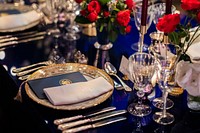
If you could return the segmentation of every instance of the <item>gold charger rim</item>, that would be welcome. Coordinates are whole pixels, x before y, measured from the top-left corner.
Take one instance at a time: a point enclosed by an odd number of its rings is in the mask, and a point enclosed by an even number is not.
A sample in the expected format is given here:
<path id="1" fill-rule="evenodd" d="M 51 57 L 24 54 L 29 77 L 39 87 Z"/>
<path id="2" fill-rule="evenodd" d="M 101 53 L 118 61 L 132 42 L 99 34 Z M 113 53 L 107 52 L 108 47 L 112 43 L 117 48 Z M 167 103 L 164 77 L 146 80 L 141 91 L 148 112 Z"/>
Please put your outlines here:
<path id="1" fill-rule="evenodd" d="M 47 100 L 49 99 L 39 99 L 31 89 L 27 83 L 25 83 L 25 89 L 26 93 L 30 99 L 31 99 L 35 102 L 39 104 L 53 109 L 62 110 L 78 110 L 85 109 L 96 106 L 102 103 L 108 99 L 112 94 L 114 90 L 114 85 L 112 78 L 105 72 L 102 70 L 93 66 L 83 64 L 75 63 L 67 63 L 63 64 L 54 64 L 43 68 L 33 73 L 27 80 L 35 79 L 35 77 L 37 77 L 42 70 L 44 72 L 50 69 L 54 69 L 64 67 L 68 67 L 72 66 L 73 67 L 83 68 L 86 70 L 82 70 L 86 72 L 86 74 L 80 70 L 78 71 L 85 75 L 89 74 L 87 75 L 92 76 L 86 71 L 95 71 L 97 75 L 96 75 L 97 77 L 101 76 L 107 80 L 113 87 L 113 89 L 110 91 L 100 96 L 89 100 L 74 104 L 66 105 L 64 105 L 56 106 L 52 104 Z M 66 72 L 67 73 L 71 71 Z M 58 73 L 57 75 L 59 75 Z"/>

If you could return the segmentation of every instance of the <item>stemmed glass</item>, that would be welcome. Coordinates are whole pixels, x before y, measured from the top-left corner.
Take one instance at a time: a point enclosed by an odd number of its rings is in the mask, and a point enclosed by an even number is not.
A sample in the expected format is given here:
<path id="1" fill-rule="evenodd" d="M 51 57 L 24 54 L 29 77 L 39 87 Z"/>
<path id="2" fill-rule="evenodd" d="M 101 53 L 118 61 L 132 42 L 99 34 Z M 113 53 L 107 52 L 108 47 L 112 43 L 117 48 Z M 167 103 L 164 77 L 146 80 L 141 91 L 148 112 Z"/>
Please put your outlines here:
<path id="1" fill-rule="evenodd" d="M 46 7 L 49 12 L 49 18 L 51 22 L 52 20 L 53 25 L 54 26 L 49 29 L 48 30 L 48 34 L 53 34 L 51 33 L 57 32 L 55 33 L 59 32 L 58 25 L 58 20 L 59 14 L 61 11 L 63 7 L 62 6 L 62 0 L 46 0 Z"/>
<path id="2" fill-rule="evenodd" d="M 155 58 L 151 55 L 147 53 L 139 53 L 137 52 L 129 57 L 129 69 L 131 77 L 132 78 L 134 83 L 134 87 L 138 90 L 137 92 L 138 100 L 139 98 L 138 103 L 133 103 L 128 106 L 128 112 L 135 116 L 142 117 L 150 114 L 151 112 L 151 107 L 142 103 L 142 98 L 143 98 L 145 94 L 144 90 L 148 83 L 150 82 L 153 75 L 155 71 L 157 66 L 157 62 Z"/>
<path id="3" fill-rule="evenodd" d="M 167 80 L 168 82 L 168 90 L 171 94 L 173 92 L 174 88 L 175 86 L 176 88 L 175 82 L 173 82 L 173 78 L 175 71 L 175 67 L 180 57 L 181 56 L 177 56 L 181 50 L 179 46 L 175 46 L 171 44 L 166 45 L 161 42 L 160 43 L 152 44 L 152 46 L 150 46 L 150 50 L 149 50 L 161 63 L 160 69 L 161 73 L 163 68 L 167 68 L 170 72 L 170 74 Z M 162 97 L 155 98 L 152 102 L 152 104 L 156 107 L 160 109 L 163 109 L 164 100 L 164 92 Z M 170 109 L 174 105 L 173 101 L 167 98 L 166 101 L 166 109 Z M 162 51 L 166 51 L 165 50 L 167 51 L 167 57 L 164 56 Z M 159 86 L 162 91 L 166 88 L 163 88 L 159 83 L 159 81 L 158 82 Z M 156 33 L 155 31 L 155 34 L 159 34 L 161 33 Z M 166 64 L 162 63 L 162 62 L 166 62 Z M 162 76 L 161 74 L 160 76 Z M 163 80 L 162 78 L 161 80 Z M 178 87 L 177 88 L 178 90 Z"/>
<path id="4" fill-rule="evenodd" d="M 142 0 L 135 0 L 136 5 L 135 6 L 133 9 L 133 13 L 134 17 L 135 25 L 138 30 L 139 31 L 140 31 L 141 23 L 142 7 Z M 147 14 L 147 21 L 146 25 L 147 23 L 146 28 L 148 29 L 150 26 L 152 22 L 153 15 L 153 11 L 152 7 L 153 7 L 149 1 L 148 5 L 149 3 Z M 139 51 L 139 47 L 143 40 L 141 38 L 141 32 L 139 32 L 139 41 L 137 43 L 133 43 L 131 46 L 132 49 L 136 51 Z M 148 50 L 148 46 L 147 44 L 143 44 L 143 48 L 142 49 L 143 51 L 147 51 Z"/>
<path id="5" fill-rule="evenodd" d="M 67 15 L 68 24 L 66 28 L 67 34 L 66 32 L 65 39 L 69 41 L 74 41 L 79 39 L 81 37 L 79 36 L 81 35 L 77 34 L 81 32 L 81 28 L 77 23 L 76 25 L 75 19 L 77 14 L 78 15 L 80 12 L 80 4 L 79 4 L 74 0 L 67 0 L 65 3 L 66 17 Z"/>
<path id="6" fill-rule="evenodd" d="M 160 101 L 156 101 L 159 102 L 161 102 L 162 100 L 163 103 L 161 107 L 162 107 L 162 111 L 160 112 L 156 112 L 153 116 L 153 120 L 158 123 L 162 125 L 166 125 L 171 124 L 174 120 L 174 116 L 166 111 L 167 109 L 167 100 L 168 94 L 171 88 L 168 84 L 169 79 L 173 73 L 173 70 L 175 62 L 173 61 L 176 61 L 175 58 L 169 56 L 167 56 L 171 54 L 169 53 L 167 48 L 168 45 L 163 44 L 164 47 L 165 45 L 165 49 L 163 50 L 165 54 L 166 55 L 162 56 L 162 50 L 161 53 L 161 57 L 160 55 L 159 59 L 161 66 L 161 71 L 160 69 L 161 74 L 160 75 L 160 80 L 159 78 L 158 83 L 161 89 L 163 89 L 163 94 L 162 98 L 164 98 Z M 155 103 L 154 106 L 156 105 Z M 173 106 L 172 104 L 171 106 Z M 168 102 L 169 104 L 169 101 Z"/>
<path id="7" fill-rule="evenodd" d="M 155 3 L 153 6 L 153 11 L 154 9 L 153 13 L 154 11 L 153 16 L 153 23 L 156 25 L 159 19 L 160 18 L 165 14 L 166 8 L 166 3 Z M 172 8 L 171 9 L 173 14 L 176 10 L 176 7 L 172 5 Z M 156 31 L 159 32 L 161 31 Z"/>
<path id="8" fill-rule="evenodd" d="M 158 32 L 154 32 L 150 34 L 151 40 L 151 45 L 149 47 L 149 53 L 151 53 L 156 58 L 161 61 L 166 58 L 163 57 L 165 56 L 161 55 L 161 51 L 162 51 L 165 49 L 169 50 L 169 49 L 165 47 L 167 46 L 162 43 L 163 37 L 163 33 Z M 152 102 L 152 104 L 156 107 L 160 109 L 163 109 L 163 97 L 157 97 L 159 98 L 155 98 Z M 174 104 L 173 101 L 167 98 L 166 108 L 168 109 L 172 107 L 173 107 Z M 172 58 L 167 57 L 166 59 L 168 59 L 168 62 L 171 63 L 171 66 L 174 62 L 174 60 L 170 59 Z M 160 77 L 160 73 L 158 73 L 159 75 L 158 74 L 157 78 Z M 161 90 L 163 90 L 162 86 L 159 86 Z M 162 68 L 161 67 L 160 65 L 160 72 Z M 160 49 L 164 49 L 162 50 Z"/>

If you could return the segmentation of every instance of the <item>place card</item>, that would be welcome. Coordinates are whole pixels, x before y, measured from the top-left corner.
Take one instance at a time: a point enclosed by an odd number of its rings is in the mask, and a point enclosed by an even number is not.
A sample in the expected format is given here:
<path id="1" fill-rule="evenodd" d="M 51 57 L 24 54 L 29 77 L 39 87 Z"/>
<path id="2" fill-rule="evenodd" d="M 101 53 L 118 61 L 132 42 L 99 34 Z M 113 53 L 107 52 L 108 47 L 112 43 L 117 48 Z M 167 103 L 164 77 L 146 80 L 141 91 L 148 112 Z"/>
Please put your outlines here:
<path id="1" fill-rule="evenodd" d="M 123 55 L 120 63 L 119 71 L 124 75 L 128 77 L 128 80 L 129 78 L 132 82 L 131 78 L 128 66 L 128 59 L 124 56 Z"/>

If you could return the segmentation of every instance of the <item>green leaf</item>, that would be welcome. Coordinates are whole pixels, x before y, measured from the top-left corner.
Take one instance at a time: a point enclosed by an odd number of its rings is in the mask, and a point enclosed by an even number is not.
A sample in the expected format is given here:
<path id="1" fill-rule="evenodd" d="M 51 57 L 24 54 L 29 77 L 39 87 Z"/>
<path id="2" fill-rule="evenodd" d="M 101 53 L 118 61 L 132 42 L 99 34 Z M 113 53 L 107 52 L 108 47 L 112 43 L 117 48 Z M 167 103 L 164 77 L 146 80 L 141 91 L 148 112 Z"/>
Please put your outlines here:
<path id="1" fill-rule="evenodd" d="M 111 42 L 113 42 L 117 39 L 118 35 L 116 31 L 111 31 L 109 35 L 109 38 Z"/>
<path id="2" fill-rule="evenodd" d="M 91 23 L 88 19 L 82 16 L 76 16 L 75 21 L 75 22 L 83 24 L 87 24 Z"/>
<path id="3" fill-rule="evenodd" d="M 97 0 L 102 4 L 100 5 L 105 5 L 106 4 L 110 1 L 112 0 Z"/>
<path id="4" fill-rule="evenodd" d="M 112 22 L 110 20 L 108 23 L 108 31 L 111 31 L 112 29 Z"/>
<path id="5" fill-rule="evenodd" d="M 105 24 L 101 23 L 100 28 L 100 32 L 102 32 L 104 27 L 104 25 Z"/>

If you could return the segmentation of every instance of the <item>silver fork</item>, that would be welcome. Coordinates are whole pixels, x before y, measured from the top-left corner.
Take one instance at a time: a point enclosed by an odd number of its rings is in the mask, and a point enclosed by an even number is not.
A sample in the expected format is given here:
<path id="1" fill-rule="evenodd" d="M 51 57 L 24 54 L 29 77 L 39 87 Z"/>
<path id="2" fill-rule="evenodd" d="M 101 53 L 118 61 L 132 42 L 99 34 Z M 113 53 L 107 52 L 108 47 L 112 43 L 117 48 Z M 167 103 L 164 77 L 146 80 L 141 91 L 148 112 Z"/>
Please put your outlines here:
<path id="1" fill-rule="evenodd" d="M 15 69 L 12 70 L 13 73 L 18 73 L 27 69 L 38 66 L 39 65 L 43 65 L 47 66 L 53 64 L 54 62 L 50 60 L 48 61 L 41 62 L 34 64 L 30 65 L 23 67 L 22 67 Z"/>

